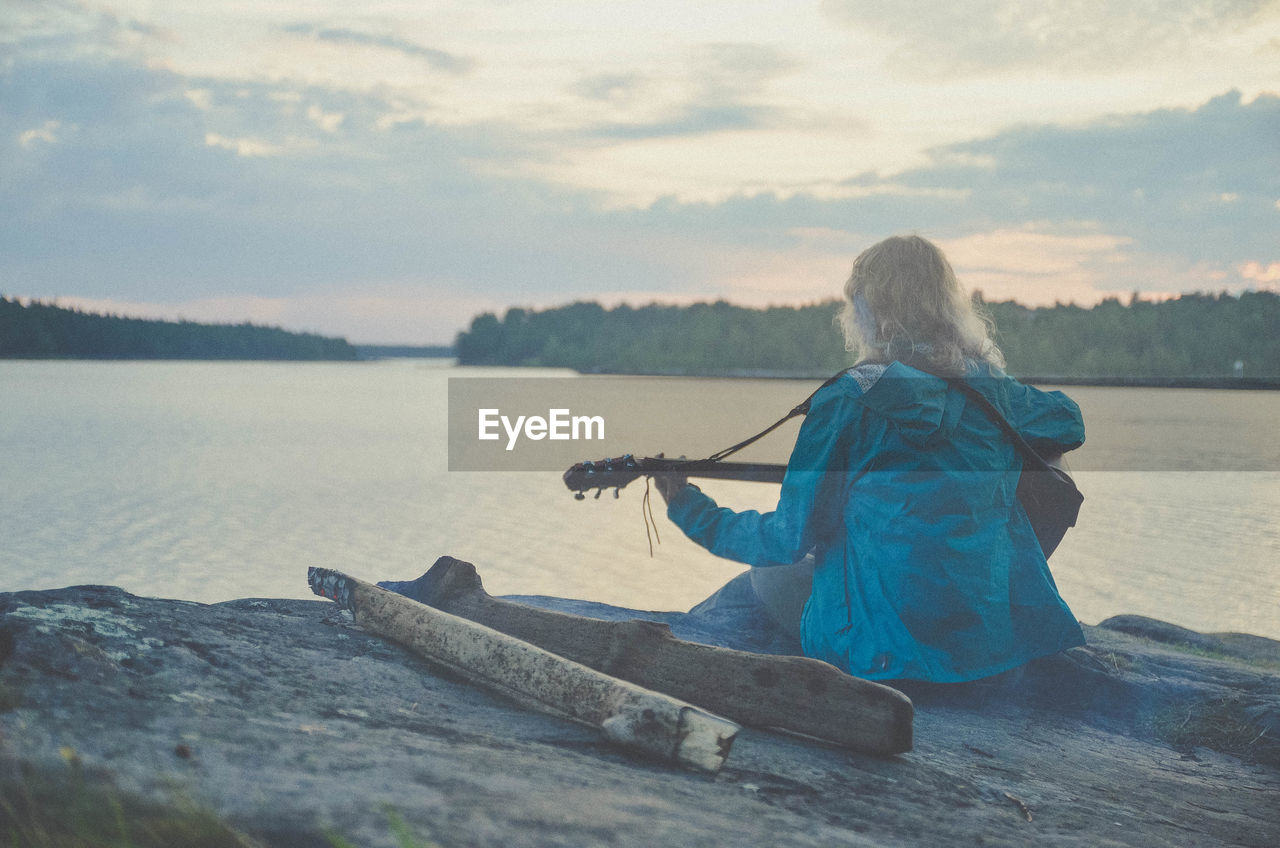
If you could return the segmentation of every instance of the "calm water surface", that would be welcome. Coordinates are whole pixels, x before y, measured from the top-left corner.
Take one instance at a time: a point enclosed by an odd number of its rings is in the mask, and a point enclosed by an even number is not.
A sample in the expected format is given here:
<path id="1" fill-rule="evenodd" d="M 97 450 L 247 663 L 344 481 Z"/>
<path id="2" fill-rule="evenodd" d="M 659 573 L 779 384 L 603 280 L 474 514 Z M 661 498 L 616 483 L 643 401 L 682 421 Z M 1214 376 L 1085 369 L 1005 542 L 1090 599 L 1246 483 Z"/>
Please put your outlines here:
<path id="1" fill-rule="evenodd" d="M 691 545 L 660 515 L 661 542 L 651 559 L 641 517 L 641 487 L 586 503 L 573 501 L 554 473 L 448 472 L 445 387 L 449 376 L 531 376 L 528 370 L 462 369 L 427 360 L 353 364 L 0 362 L 0 591 L 94 583 L 119 585 L 134 593 L 210 602 L 248 596 L 311 597 L 304 579 L 309 564 L 337 568 L 369 580 L 414 578 L 443 553 L 476 562 L 490 592 L 562 595 L 648 609 L 687 609 L 742 569 Z M 1086 623 L 1131 611 L 1207 631 L 1242 630 L 1280 638 L 1280 443 L 1275 439 L 1280 393 L 1074 387 L 1069 392 L 1084 409 L 1089 441 L 1072 462 L 1086 499 L 1080 522 L 1051 562 L 1063 596 Z M 684 435 L 669 450 L 697 455 L 763 428 L 810 392 L 812 381 L 683 380 L 685 414 L 701 436 Z M 771 509 L 777 487 L 709 481 L 702 487 L 727 506 Z M 795 432 L 793 426 L 745 458 L 784 461 Z"/>

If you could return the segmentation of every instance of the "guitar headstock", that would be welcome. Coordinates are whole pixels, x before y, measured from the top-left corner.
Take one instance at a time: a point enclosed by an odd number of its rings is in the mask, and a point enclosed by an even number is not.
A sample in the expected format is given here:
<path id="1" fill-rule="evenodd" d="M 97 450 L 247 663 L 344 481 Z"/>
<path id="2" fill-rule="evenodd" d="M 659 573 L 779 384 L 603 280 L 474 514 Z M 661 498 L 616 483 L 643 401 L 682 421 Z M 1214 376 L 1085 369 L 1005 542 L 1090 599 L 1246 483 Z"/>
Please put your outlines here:
<path id="1" fill-rule="evenodd" d="M 596 489 L 597 499 L 605 489 L 614 488 L 616 497 L 618 491 L 634 480 L 651 472 L 647 467 L 650 460 L 637 458 L 630 454 L 626 454 L 620 457 L 576 463 L 563 474 L 564 484 L 575 493 L 575 499 L 583 500 L 587 490 Z"/>

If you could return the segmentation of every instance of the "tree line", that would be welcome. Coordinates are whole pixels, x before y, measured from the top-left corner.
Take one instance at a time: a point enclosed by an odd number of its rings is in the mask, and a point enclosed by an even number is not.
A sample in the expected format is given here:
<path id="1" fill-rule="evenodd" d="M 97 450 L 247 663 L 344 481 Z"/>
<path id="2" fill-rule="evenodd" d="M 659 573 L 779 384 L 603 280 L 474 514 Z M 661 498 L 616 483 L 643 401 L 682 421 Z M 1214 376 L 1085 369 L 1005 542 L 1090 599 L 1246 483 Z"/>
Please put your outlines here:
<path id="1" fill-rule="evenodd" d="M 509 309 L 501 319 L 490 311 L 476 316 L 454 343 L 459 364 L 564 367 L 584 372 L 711 375 L 754 373 L 810 375 L 829 373 L 851 363 L 834 320 L 840 305 L 833 301 L 797 307 L 744 308 L 720 301 L 682 306 L 654 305 L 606 309 L 590 301 L 545 310 Z M 1012 301 L 983 303 L 997 325 L 997 342 L 1006 355 L 1009 373 L 1028 376 L 1091 377 L 1230 377 L 1242 373 L 1255 377 L 1280 377 L 1280 295 L 1268 291 L 1237 294 L 1192 294 L 1165 301 L 1145 301 L 1135 294 L 1126 304 L 1113 297 L 1089 308 L 1061 304 L 1031 309 Z"/>
<path id="2" fill-rule="evenodd" d="M 87 312 L 38 301 L 24 302 L 0 296 L 0 358 L 154 359 L 249 360 L 357 360 L 357 350 L 344 339 L 287 331 L 280 328 L 250 324 L 213 324 L 133 318 Z"/>

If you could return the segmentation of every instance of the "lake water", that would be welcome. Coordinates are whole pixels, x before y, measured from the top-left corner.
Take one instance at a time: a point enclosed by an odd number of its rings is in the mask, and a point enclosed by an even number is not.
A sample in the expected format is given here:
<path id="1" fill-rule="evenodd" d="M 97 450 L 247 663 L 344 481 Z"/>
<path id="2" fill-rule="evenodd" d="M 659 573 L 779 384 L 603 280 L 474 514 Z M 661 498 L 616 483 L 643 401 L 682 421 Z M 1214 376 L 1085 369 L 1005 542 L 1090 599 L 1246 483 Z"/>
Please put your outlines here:
<path id="1" fill-rule="evenodd" d="M 476 563 L 490 592 L 571 596 L 644 609 L 687 609 L 742 569 L 689 544 L 658 512 L 662 542 L 651 559 L 641 514 L 641 485 L 596 501 L 576 502 L 553 472 L 450 472 L 447 461 L 447 382 L 455 376 L 571 376 L 568 372 L 455 368 L 444 362 L 403 360 L 374 363 L 0 362 L 0 591 L 94 583 L 118 585 L 134 593 L 210 602 L 248 596 L 311 597 L 304 578 L 309 565 L 328 566 L 370 580 L 412 578 L 445 553 Z M 1280 440 L 1275 439 L 1280 393 L 1079 387 L 1068 390 L 1084 410 L 1089 442 L 1071 461 L 1086 500 L 1079 524 L 1051 561 L 1061 591 L 1079 618 L 1091 624 L 1117 613 L 1141 613 L 1205 631 L 1244 631 L 1280 638 Z M 702 435 L 668 445 L 670 452 L 694 455 L 756 432 L 809 393 L 813 380 L 681 380 L 683 421 Z M 771 509 L 776 486 L 708 481 L 702 487 L 727 506 Z M 744 459 L 784 461 L 796 429 L 789 425 Z"/>

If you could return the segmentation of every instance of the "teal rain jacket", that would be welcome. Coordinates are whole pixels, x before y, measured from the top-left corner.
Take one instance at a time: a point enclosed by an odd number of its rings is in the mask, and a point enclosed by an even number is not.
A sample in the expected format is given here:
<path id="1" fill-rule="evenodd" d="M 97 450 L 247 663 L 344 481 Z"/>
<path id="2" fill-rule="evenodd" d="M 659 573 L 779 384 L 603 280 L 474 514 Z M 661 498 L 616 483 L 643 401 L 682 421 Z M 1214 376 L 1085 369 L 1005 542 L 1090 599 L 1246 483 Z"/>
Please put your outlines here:
<path id="1" fill-rule="evenodd" d="M 672 497 L 667 514 L 689 537 L 716 555 L 756 566 L 790 563 L 812 550 L 816 559 L 813 588 L 801 621 L 803 651 L 863 678 L 957 682 L 986 677 L 1084 642 L 1080 626 L 1058 592 L 1016 492 L 1022 458 L 988 415 L 941 379 L 898 362 L 853 368 L 815 394 L 793 449 L 776 510 L 765 514 L 724 509 L 692 485 Z M 984 365 L 970 363 L 967 379 L 1000 409 L 1027 441 L 1042 452 L 1063 452 L 1083 444 L 1084 430 L 1079 408 L 1064 393 L 1038 391 Z"/>

